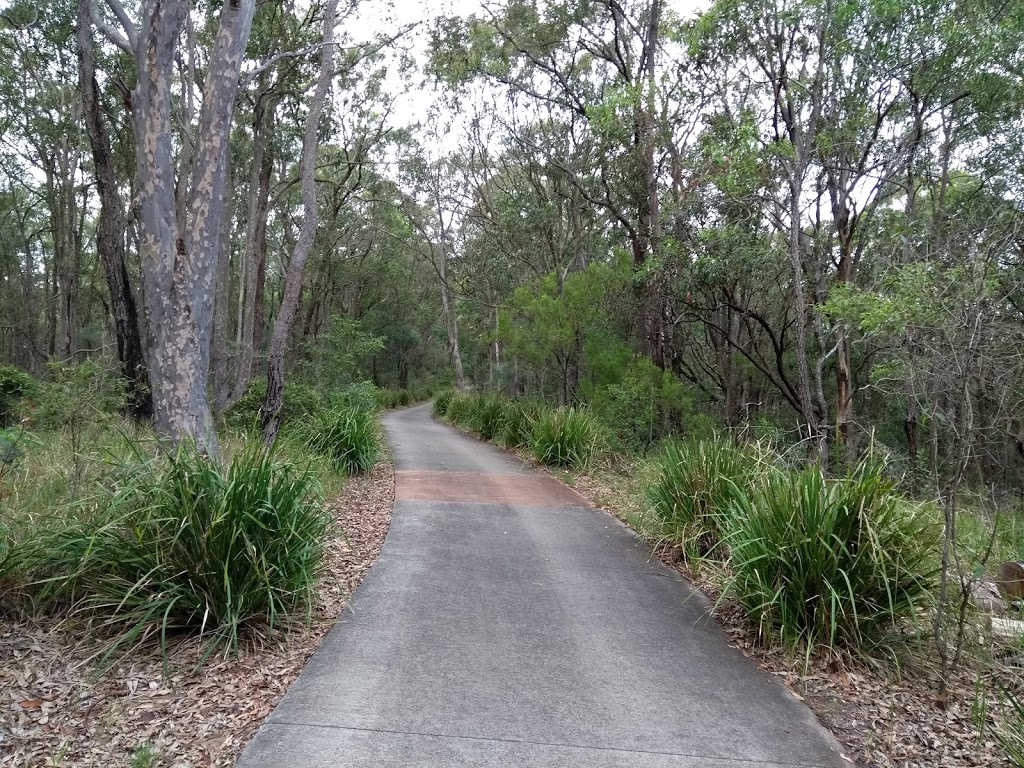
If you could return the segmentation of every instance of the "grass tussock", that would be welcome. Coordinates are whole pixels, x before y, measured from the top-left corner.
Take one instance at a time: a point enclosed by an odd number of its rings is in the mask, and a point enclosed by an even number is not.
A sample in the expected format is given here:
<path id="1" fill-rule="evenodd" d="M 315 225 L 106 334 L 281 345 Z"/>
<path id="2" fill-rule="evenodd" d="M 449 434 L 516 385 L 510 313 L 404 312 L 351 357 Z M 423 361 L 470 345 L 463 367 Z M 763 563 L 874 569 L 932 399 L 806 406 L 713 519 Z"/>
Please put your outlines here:
<path id="1" fill-rule="evenodd" d="M 191 449 L 181 449 L 174 455 L 125 469 L 114 487 L 51 519 L 14 553 L 15 566 L 39 605 L 74 615 L 97 617 L 118 636 L 111 651 L 155 636 L 165 642 L 173 632 L 198 632 L 208 640 L 209 651 L 236 648 L 242 631 L 253 625 L 277 627 L 310 608 L 322 565 L 330 524 L 311 474 L 279 461 L 269 452 L 252 446 L 225 462 L 213 461 Z"/>
<path id="2" fill-rule="evenodd" d="M 585 410 L 574 408 L 561 408 L 556 410 L 544 410 L 534 419 L 531 446 L 534 456 L 542 463 L 552 466 L 580 469 L 587 467 L 598 451 L 601 438 L 601 430 L 595 418 Z"/>
<path id="3" fill-rule="evenodd" d="M 903 500 L 877 466 L 865 461 L 843 478 L 827 480 L 816 466 L 797 472 L 774 472 L 735 495 L 725 538 L 733 577 L 729 590 L 735 596 L 763 637 L 811 652 L 818 645 L 842 652 L 855 652 L 880 646 L 907 627 L 931 598 L 936 572 L 935 557 L 939 534 L 932 516 Z"/>
<path id="4" fill-rule="evenodd" d="M 308 449 L 329 459 L 338 470 L 348 474 L 356 474 L 368 472 L 374 466 L 382 451 L 382 440 L 376 410 L 343 404 L 323 411 L 309 420 L 301 431 Z"/>
<path id="5" fill-rule="evenodd" d="M 659 540 L 679 548 L 687 556 L 704 556 L 714 552 L 721 544 L 737 491 L 745 487 L 763 466 L 753 448 L 741 447 L 724 438 L 718 437 L 708 440 L 669 441 L 653 459 L 654 476 L 646 489 L 646 494 L 660 523 Z"/>

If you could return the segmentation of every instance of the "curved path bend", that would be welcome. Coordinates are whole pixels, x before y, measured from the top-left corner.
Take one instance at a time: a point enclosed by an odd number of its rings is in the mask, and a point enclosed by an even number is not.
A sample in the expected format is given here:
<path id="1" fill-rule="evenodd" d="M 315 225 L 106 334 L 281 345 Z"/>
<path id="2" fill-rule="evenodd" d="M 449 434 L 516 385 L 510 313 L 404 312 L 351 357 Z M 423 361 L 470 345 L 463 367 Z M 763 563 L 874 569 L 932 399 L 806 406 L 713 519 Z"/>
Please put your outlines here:
<path id="1" fill-rule="evenodd" d="M 706 614 L 707 603 L 672 570 L 650 559 L 624 526 L 548 475 L 534 471 L 503 452 L 431 420 L 429 405 L 386 414 L 384 421 L 397 466 L 394 518 L 380 557 L 341 618 L 239 760 L 241 768 L 425 768 L 459 766 L 530 768 L 737 768 L 741 766 L 847 766 L 837 744 L 802 703 L 727 644 L 726 636 Z"/>

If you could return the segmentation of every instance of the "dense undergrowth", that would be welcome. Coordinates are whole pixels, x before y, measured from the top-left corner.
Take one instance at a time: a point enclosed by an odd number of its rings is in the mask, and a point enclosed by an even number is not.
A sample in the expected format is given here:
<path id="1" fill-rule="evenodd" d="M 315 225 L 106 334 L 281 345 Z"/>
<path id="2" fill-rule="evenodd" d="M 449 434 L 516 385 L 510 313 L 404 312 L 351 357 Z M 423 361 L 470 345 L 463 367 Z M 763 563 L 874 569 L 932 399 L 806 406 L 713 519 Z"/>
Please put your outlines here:
<path id="1" fill-rule="evenodd" d="M 141 643 L 163 647 L 181 636 L 202 635 L 209 653 L 235 650 L 244 636 L 269 632 L 304 621 L 309 616 L 322 575 L 325 548 L 336 531 L 322 501 L 339 490 L 345 475 L 370 471 L 382 452 L 378 411 L 426 398 L 426 391 L 381 390 L 368 384 L 351 385 L 323 393 L 297 383 L 287 387 L 284 423 L 273 449 L 263 447 L 258 430 L 261 387 L 256 386 L 220 420 L 221 455 L 210 459 L 184 444 L 171 452 L 147 428 L 119 415 L 125 401 L 115 378 L 98 366 L 87 363 L 56 369 L 46 383 L 26 377 L 2 376 L 0 406 L 9 425 L 0 435 L 0 612 L 30 614 L 90 628 L 106 640 L 104 658 L 110 660 Z"/>

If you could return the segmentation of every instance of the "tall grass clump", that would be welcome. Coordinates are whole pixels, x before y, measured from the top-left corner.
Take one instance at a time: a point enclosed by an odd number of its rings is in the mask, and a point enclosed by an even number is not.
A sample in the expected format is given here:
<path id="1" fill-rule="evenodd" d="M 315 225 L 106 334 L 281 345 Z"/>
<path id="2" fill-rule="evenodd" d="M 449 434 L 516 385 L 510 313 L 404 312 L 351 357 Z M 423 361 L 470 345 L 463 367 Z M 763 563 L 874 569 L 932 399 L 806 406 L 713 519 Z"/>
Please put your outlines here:
<path id="1" fill-rule="evenodd" d="M 497 436 L 506 447 L 513 448 L 527 448 L 532 446 L 532 439 L 535 420 L 538 414 L 538 406 L 534 403 L 527 401 L 508 401 L 505 406 L 502 424 Z"/>
<path id="2" fill-rule="evenodd" d="M 531 445 L 535 457 L 544 464 L 577 469 L 586 467 L 597 452 L 601 434 L 598 424 L 591 414 L 583 410 L 571 407 L 554 410 L 543 410 L 534 421 L 531 439 Z"/>
<path id="3" fill-rule="evenodd" d="M 707 440 L 672 441 L 665 445 L 653 462 L 654 478 L 645 490 L 659 522 L 663 541 L 679 548 L 687 555 L 704 556 L 716 550 L 721 542 L 727 521 L 727 517 L 737 490 L 745 487 L 757 470 L 768 468 L 760 466 L 759 458 L 752 449 L 740 448 L 724 438 L 717 437 Z"/>
<path id="4" fill-rule="evenodd" d="M 311 475 L 276 461 L 271 453 L 257 447 L 243 450 L 226 466 L 186 448 L 166 460 L 145 463 L 126 473 L 112 492 L 79 506 L 72 514 L 45 526 L 22 559 L 43 603 L 62 605 L 73 612 L 100 616 L 119 633 L 114 648 L 179 631 L 199 632 L 209 639 L 209 651 L 237 648 L 241 630 L 254 624 L 276 627 L 311 608 L 316 582 L 321 572 L 331 519 L 323 508 Z"/>
<path id="5" fill-rule="evenodd" d="M 470 428 L 477 433 L 485 440 L 491 440 L 498 436 L 502 427 L 507 401 L 498 395 L 480 395 L 474 398 L 469 424 Z"/>
<path id="6" fill-rule="evenodd" d="M 449 406 L 456 394 L 455 390 L 451 389 L 444 389 L 435 394 L 432 410 L 434 417 L 443 417 L 446 413 Z"/>
<path id="7" fill-rule="evenodd" d="M 936 572 L 937 528 L 923 507 L 912 507 L 902 500 L 877 465 L 864 462 L 843 479 L 826 480 L 817 466 L 795 473 L 776 473 L 746 491 L 735 494 L 726 540 L 730 550 L 733 575 L 730 588 L 763 636 L 809 652 L 819 645 L 853 653 L 883 645 L 912 620 L 918 608 L 928 602 Z"/>
<path id="8" fill-rule="evenodd" d="M 304 429 L 306 446 L 311 450 L 328 458 L 338 470 L 351 474 L 367 472 L 372 469 L 381 452 L 382 446 L 377 416 L 374 410 L 346 405 L 339 405 L 322 412 L 309 420 Z"/>
<path id="9" fill-rule="evenodd" d="M 464 426 L 471 412 L 473 399 L 473 396 L 461 393 L 456 393 L 451 398 L 443 415 L 448 420 L 457 426 Z"/>

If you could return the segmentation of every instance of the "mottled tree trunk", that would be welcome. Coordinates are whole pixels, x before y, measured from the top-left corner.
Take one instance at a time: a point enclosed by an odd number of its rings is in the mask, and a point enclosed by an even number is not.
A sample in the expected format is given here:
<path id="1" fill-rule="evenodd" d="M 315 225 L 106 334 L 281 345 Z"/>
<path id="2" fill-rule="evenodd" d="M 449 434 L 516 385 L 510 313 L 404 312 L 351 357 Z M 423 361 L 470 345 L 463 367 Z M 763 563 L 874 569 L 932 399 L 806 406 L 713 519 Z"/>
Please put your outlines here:
<path id="1" fill-rule="evenodd" d="M 133 95 L 140 246 L 151 348 L 151 371 L 156 429 L 174 441 L 194 440 L 200 449 L 213 453 L 218 448 L 207 391 L 214 294 L 214 278 L 219 245 L 230 127 L 241 64 L 252 23 L 255 0 L 230 0 L 222 6 L 219 28 L 210 55 L 194 154 L 193 173 L 188 183 L 187 225 L 182 232 L 177 226 L 172 129 L 170 116 L 175 48 L 189 9 L 184 0 L 149 0 L 143 4 L 141 24 L 134 47 L 139 78 Z"/>
<path id="2" fill-rule="evenodd" d="M 108 133 L 101 114 L 100 95 L 95 73 L 94 45 L 90 23 L 90 0 L 78 0 L 78 46 L 80 87 L 85 121 L 93 158 L 100 202 L 100 210 L 96 235 L 97 247 L 110 296 L 110 310 L 114 323 L 120 372 L 129 387 L 129 410 L 137 419 L 149 419 L 153 413 L 153 405 L 140 331 L 138 313 L 125 262 L 124 220 L 111 153 Z"/>
<path id="3" fill-rule="evenodd" d="M 301 163 L 301 174 L 304 218 L 299 237 L 288 266 L 283 297 L 271 338 L 269 355 L 267 388 L 262 408 L 261 423 L 265 443 L 272 444 L 279 430 L 283 403 L 285 378 L 284 361 L 301 297 L 305 265 L 314 243 L 318 222 L 315 170 L 317 155 L 317 134 L 321 115 L 329 94 L 333 79 L 335 51 L 333 46 L 338 0 L 328 0 L 324 13 L 322 45 L 320 52 L 320 73 L 309 107 L 303 140 Z"/>

